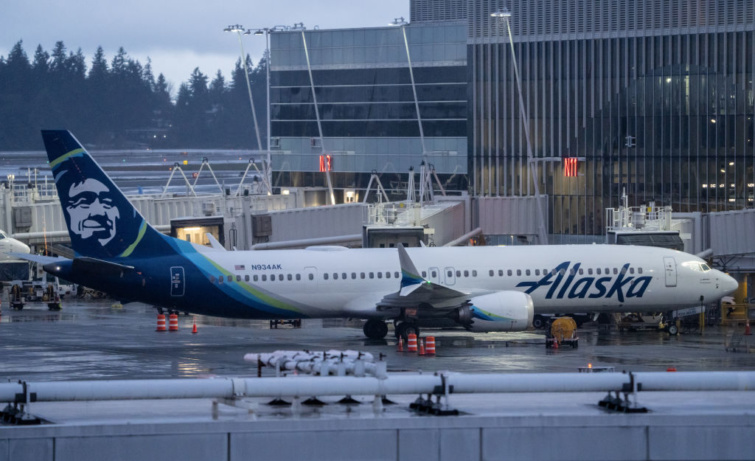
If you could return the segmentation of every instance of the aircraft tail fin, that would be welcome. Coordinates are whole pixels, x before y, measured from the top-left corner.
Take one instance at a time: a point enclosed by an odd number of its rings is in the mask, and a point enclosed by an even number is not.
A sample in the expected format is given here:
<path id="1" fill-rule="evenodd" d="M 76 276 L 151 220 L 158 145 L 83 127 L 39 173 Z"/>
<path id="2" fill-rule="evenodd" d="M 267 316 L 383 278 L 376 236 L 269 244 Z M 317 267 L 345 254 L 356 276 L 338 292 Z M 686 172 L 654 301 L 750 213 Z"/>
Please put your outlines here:
<path id="1" fill-rule="evenodd" d="M 117 259 L 140 255 L 158 256 L 175 252 L 162 234 L 149 225 L 146 221 L 72 134 L 66 130 L 43 130 L 42 135 L 69 232 L 73 249 L 77 255 L 105 260 Z"/>

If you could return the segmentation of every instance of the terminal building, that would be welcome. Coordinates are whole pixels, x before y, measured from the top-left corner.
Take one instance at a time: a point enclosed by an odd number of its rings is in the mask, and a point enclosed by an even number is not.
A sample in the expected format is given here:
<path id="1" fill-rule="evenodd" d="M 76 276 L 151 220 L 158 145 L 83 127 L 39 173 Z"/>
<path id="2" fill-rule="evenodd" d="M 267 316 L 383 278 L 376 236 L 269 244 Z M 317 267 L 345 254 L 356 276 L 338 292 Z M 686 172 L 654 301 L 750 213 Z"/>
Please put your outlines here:
<path id="1" fill-rule="evenodd" d="M 335 190 L 365 188 L 373 171 L 383 176 L 392 187 L 405 183 L 409 168 L 418 169 L 423 160 L 433 168 L 449 189 L 470 193 L 476 225 L 498 204 L 530 199 L 538 191 L 544 199 L 544 222 L 550 243 L 603 241 L 607 225 L 605 209 L 618 206 L 625 190 L 631 206 L 655 203 L 683 213 L 725 212 L 752 208 L 755 194 L 755 108 L 753 97 L 755 70 L 755 3 L 736 0 L 620 0 L 602 3 L 585 0 L 410 0 L 410 23 L 369 29 L 283 31 L 271 34 L 271 146 L 275 171 L 284 176 L 278 182 L 299 186 L 326 186 L 328 170 Z M 521 110 L 513 62 L 521 75 Z M 522 113 L 530 130 L 531 154 L 527 146 Z M 509 19 L 490 15 L 502 11 L 512 12 Z"/>

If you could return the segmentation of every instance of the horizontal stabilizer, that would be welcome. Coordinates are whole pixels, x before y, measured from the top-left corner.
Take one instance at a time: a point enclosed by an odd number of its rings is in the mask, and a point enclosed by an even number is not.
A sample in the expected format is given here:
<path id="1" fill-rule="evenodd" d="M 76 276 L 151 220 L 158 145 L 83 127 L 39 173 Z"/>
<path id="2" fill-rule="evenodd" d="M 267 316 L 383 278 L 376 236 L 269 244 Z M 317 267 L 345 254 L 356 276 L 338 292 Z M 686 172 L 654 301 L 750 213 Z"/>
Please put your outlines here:
<path id="1" fill-rule="evenodd" d="M 88 257 L 82 257 L 73 259 L 73 270 L 90 273 L 95 273 L 101 275 L 119 275 L 125 272 L 134 270 L 133 266 L 124 265 Z"/>
<path id="2" fill-rule="evenodd" d="M 44 265 L 49 263 L 53 263 L 61 261 L 66 261 L 67 258 L 46 256 L 26 253 L 7 253 L 7 255 L 11 256 L 18 259 L 23 260 L 29 261 L 37 263 Z"/>

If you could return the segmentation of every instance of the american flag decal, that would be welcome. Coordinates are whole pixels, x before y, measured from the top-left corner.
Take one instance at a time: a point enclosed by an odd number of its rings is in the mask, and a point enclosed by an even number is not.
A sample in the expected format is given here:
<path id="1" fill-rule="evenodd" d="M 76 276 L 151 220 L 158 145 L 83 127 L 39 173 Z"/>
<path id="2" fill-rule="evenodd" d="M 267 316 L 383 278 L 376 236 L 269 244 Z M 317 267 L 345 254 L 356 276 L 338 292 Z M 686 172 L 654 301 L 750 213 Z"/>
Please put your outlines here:
<path id="1" fill-rule="evenodd" d="M 235 265 L 235 270 L 245 270 L 245 265 Z"/>

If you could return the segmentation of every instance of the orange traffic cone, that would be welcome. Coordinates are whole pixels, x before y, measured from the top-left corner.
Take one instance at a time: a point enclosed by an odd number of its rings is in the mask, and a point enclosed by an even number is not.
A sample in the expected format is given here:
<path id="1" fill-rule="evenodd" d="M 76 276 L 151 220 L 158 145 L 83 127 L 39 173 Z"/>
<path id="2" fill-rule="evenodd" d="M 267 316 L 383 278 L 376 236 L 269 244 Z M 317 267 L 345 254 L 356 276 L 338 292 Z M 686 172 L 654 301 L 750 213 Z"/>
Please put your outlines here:
<path id="1" fill-rule="evenodd" d="M 156 331 L 159 332 L 165 332 L 166 330 L 165 315 L 163 314 L 158 314 L 157 319 L 157 327 Z"/>
<path id="2" fill-rule="evenodd" d="M 559 347 L 559 343 L 557 338 L 554 338 L 553 343 L 552 349 L 558 349 Z"/>
<path id="3" fill-rule="evenodd" d="M 397 346 L 397 352 L 403 352 L 403 337 L 401 336 L 399 336 Z"/>
<path id="4" fill-rule="evenodd" d="M 193 323 L 192 334 L 194 334 L 198 333 L 196 321 L 196 319 L 194 319 Z"/>
<path id="5" fill-rule="evenodd" d="M 424 339 L 420 339 L 419 342 L 419 350 L 418 355 L 423 356 L 425 355 L 425 350 Z"/>
<path id="6" fill-rule="evenodd" d="M 426 338 L 426 351 L 425 351 L 427 356 L 435 355 L 435 338 L 432 336 L 430 336 Z"/>
<path id="7" fill-rule="evenodd" d="M 410 352 L 417 352 L 417 335 L 413 333 L 412 333 L 408 335 L 407 347 L 407 351 Z"/>
<path id="8" fill-rule="evenodd" d="M 751 335 L 751 329 L 749 320 L 750 319 L 746 320 L 745 332 L 744 335 Z"/>

